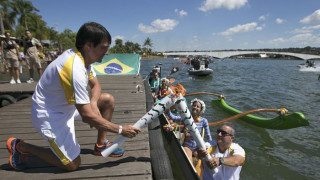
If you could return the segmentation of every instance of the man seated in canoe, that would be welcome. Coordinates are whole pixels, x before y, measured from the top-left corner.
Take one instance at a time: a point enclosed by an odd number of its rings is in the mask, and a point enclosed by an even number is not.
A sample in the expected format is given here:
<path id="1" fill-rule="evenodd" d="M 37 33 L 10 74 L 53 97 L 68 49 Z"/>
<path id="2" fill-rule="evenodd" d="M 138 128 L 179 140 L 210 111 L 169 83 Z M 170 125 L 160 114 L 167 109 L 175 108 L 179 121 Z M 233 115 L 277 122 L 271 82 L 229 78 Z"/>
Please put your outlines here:
<path id="1" fill-rule="evenodd" d="M 203 160 L 202 165 L 203 170 L 199 176 L 204 180 L 236 180 L 240 179 L 240 173 L 243 165 L 245 161 L 245 152 L 243 148 L 238 144 L 233 142 L 235 138 L 235 128 L 232 124 L 228 123 L 224 123 L 217 131 L 217 136 L 216 141 L 210 142 L 210 146 L 208 151 L 200 148 L 197 150 L 199 159 L 203 159 L 209 153 L 212 158 L 208 161 Z M 210 169 L 218 167 L 218 172 L 214 174 L 211 173 Z"/>

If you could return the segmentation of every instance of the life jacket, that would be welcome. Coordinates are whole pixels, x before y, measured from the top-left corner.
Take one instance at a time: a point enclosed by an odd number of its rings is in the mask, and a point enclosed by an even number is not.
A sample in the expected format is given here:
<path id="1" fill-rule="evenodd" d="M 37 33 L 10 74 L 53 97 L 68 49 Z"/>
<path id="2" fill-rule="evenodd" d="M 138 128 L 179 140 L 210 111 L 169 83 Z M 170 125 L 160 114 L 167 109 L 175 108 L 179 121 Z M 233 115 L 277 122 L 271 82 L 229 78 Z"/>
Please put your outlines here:
<path id="1" fill-rule="evenodd" d="M 2 41 L 4 42 L 4 49 L 9 50 L 16 48 L 14 46 L 14 44 L 12 40 L 10 40 L 11 44 L 9 44 L 6 40 Z"/>
<path id="2" fill-rule="evenodd" d="M 27 48 L 33 47 L 34 46 L 32 42 L 32 39 L 25 39 Z"/>

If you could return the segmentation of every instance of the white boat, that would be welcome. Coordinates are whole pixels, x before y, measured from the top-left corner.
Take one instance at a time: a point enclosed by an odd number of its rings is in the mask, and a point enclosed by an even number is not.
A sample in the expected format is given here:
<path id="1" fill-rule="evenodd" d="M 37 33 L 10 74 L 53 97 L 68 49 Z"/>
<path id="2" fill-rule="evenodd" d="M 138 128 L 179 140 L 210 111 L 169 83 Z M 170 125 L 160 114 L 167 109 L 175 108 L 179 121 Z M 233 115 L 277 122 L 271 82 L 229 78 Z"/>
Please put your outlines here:
<path id="1" fill-rule="evenodd" d="M 316 72 L 320 71 L 320 66 L 315 64 L 314 61 L 311 61 L 307 60 L 305 64 L 300 64 L 297 66 L 299 69 L 299 71 Z"/>
<path id="2" fill-rule="evenodd" d="M 213 70 L 209 68 L 205 68 L 203 64 L 203 67 L 201 64 L 200 69 L 197 70 L 192 67 L 189 68 L 188 71 L 189 74 L 192 75 L 204 76 L 209 75 L 213 73 Z"/>
<path id="3" fill-rule="evenodd" d="M 205 58 L 201 58 L 200 62 L 200 66 L 197 70 L 194 65 L 192 68 L 192 66 L 188 69 L 188 73 L 191 75 L 193 75 L 204 76 L 209 75 L 213 73 L 213 70 L 207 67 L 206 67 L 205 63 L 206 65 L 206 60 Z M 192 64 L 191 62 L 190 66 Z"/>

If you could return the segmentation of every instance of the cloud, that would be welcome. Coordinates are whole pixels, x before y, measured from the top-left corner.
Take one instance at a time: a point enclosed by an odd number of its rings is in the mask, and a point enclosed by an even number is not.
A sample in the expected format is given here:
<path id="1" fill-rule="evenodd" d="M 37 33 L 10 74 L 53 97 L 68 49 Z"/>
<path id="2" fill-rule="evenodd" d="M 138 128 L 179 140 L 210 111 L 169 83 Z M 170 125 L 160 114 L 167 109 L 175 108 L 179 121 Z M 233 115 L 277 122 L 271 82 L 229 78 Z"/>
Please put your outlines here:
<path id="1" fill-rule="evenodd" d="M 317 10 L 310 15 L 306 17 L 301 20 L 300 21 L 300 22 L 305 24 L 316 23 L 320 23 L 320 9 Z"/>
<path id="2" fill-rule="evenodd" d="M 244 24 L 242 25 L 238 25 L 234 27 L 230 28 L 229 29 L 225 31 L 220 33 L 220 34 L 225 36 L 239 33 L 243 33 L 251 31 L 254 31 L 256 29 L 257 25 L 256 21 L 251 23 Z"/>
<path id="3" fill-rule="evenodd" d="M 287 39 L 283 38 L 278 38 L 267 41 L 266 42 L 262 41 L 257 41 L 261 44 L 267 44 L 278 45 L 282 43 L 288 43 L 292 44 L 294 43 L 302 46 L 314 44 L 318 44 L 320 40 L 320 35 L 314 35 L 310 33 L 301 33 L 303 34 L 298 34 L 288 38 Z"/>
<path id="4" fill-rule="evenodd" d="M 316 25 L 314 26 L 305 26 L 301 28 L 293 30 L 291 33 L 311 33 L 317 30 L 320 30 L 320 25 Z"/>
<path id="5" fill-rule="evenodd" d="M 197 35 L 193 35 L 195 36 L 192 36 L 192 40 L 190 41 L 194 42 L 198 42 L 199 40 L 198 36 Z"/>
<path id="6" fill-rule="evenodd" d="M 266 16 L 265 15 L 261 15 L 263 16 L 260 16 L 258 20 L 261 21 L 262 21 L 266 20 Z"/>
<path id="7" fill-rule="evenodd" d="M 205 2 L 203 2 L 200 8 L 197 8 L 201 11 L 206 12 L 213 9 L 217 9 L 222 8 L 226 9 L 231 10 L 238 8 L 240 8 L 245 5 L 248 1 L 249 0 L 205 0 Z"/>
<path id="8" fill-rule="evenodd" d="M 141 23 L 138 25 L 138 29 L 143 32 L 149 34 L 154 33 L 163 32 L 171 30 L 173 30 L 175 26 L 176 26 L 180 23 L 178 21 L 171 19 L 166 19 L 160 20 L 162 19 L 155 19 L 151 24 L 151 26 L 148 26 Z"/>
<path id="9" fill-rule="evenodd" d="M 267 25 L 265 24 L 261 25 L 263 26 L 256 27 L 256 30 L 259 31 L 263 30 L 263 28 Z"/>
<path id="10" fill-rule="evenodd" d="M 120 39 L 123 41 L 124 40 L 124 36 L 116 35 L 118 36 L 115 36 L 112 38 L 115 43 L 115 40 Z"/>
<path id="11" fill-rule="evenodd" d="M 281 24 L 285 21 L 283 19 L 277 18 L 276 21 L 277 24 Z"/>
<path id="12" fill-rule="evenodd" d="M 174 13 L 177 13 L 180 17 L 187 16 L 188 13 L 186 11 L 182 10 L 179 11 L 178 9 L 173 10 L 176 12 Z"/>

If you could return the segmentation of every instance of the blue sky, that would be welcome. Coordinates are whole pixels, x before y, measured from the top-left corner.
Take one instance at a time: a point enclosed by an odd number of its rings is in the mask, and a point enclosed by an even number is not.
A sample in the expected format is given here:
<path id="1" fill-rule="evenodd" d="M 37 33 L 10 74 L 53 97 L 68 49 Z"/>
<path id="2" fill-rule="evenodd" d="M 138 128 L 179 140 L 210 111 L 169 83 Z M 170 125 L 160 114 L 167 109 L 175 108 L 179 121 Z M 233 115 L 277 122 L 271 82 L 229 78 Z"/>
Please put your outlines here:
<path id="1" fill-rule="evenodd" d="M 90 21 L 94 21 L 99 23 L 106 27 L 114 39 L 118 38 L 122 39 L 124 44 L 127 40 L 136 43 L 142 44 L 148 36 L 152 41 L 154 51 L 187 50 L 215 50 L 238 49 L 277 48 L 302 47 L 309 46 L 316 47 L 320 47 L 320 0 L 89 0 L 31 0 L 34 6 L 40 10 L 39 14 L 43 17 L 49 27 L 56 27 L 60 33 L 67 28 L 76 32 L 83 23 Z"/>

